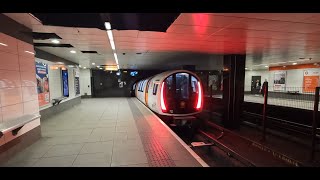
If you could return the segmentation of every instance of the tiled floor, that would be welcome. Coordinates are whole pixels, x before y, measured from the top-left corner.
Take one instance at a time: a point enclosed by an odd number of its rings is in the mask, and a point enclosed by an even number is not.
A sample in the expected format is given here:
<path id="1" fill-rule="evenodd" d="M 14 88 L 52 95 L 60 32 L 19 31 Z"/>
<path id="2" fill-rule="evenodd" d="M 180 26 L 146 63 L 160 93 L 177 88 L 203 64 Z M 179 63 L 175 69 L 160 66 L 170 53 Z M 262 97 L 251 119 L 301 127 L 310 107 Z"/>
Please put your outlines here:
<path id="1" fill-rule="evenodd" d="M 137 102 L 135 98 L 104 98 L 98 99 L 83 99 L 81 104 L 63 112 L 58 114 L 51 118 L 41 122 L 42 135 L 41 139 L 18 154 L 8 161 L 4 166 L 32 166 L 36 167 L 43 166 L 54 166 L 67 167 L 76 166 L 99 166 L 108 167 L 113 166 L 134 167 L 138 166 L 143 167 L 153 166 L 154 162 L 151 162 L 147 152 L 145 138 L 141 139 L 143 137 L 155 136 L 163 147 L 162 151 L 168 154 L 167 159 L 168 157 L 173 166 L 201 166 L 182 146 L 172 135 L 161 133 L 157 136 L 154 135 L 155 128 L 163 128 L 160 122 L 156 123 L 154 120 L 149 122 L 150 127 L 146 121 L 140 120 L 141 114 L 137 115 L 132 112 L 132 105 L 139 106 L 140 110 L 145 107 Z M 167 151 L 173 148 L 172 153 Z M 180 151 L 185 151 L 181 153 L 176 153 Z M 177 160 L 176 165 L 173 160 Z M 168 140 L 175 142 L 166 142 Z M 183 153 L 184 157 L 180 157 Z M 148 111 L 150 117 L 152 116 Z"/>

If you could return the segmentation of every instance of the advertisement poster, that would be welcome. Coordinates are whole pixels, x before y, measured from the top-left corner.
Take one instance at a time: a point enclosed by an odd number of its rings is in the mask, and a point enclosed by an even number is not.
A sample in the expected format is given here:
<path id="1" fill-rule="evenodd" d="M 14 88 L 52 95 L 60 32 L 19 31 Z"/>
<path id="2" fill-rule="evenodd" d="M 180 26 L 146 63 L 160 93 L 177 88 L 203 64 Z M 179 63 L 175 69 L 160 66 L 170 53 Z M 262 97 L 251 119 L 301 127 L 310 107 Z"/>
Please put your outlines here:
<path id="1" fill-rule="evenodd" d="M 274 90 L 277 91 L 277 90 L 279 91 L 283 91 L 285 90 L 286 76 L 286 71 L 278 71 L 274 73 Z"/>
<path id="2" fill-rule="evenodd" d="M 307 69 L 309 70 L 304 70 L 303 87 L 303 91 L 307 93 L 308 92 L 313 92 L 315 91 L 315 87 L 319 86 L 319 77 L 320 73 L 318 69 Z"/>
<path id="3" fill-rule="evenodd" d="M 214 91 L 218 90 L 218 84 L 219 80 L 218 79 L 218 75 L 209 75 L 209 87 L 212 87 L 213 92 Z"/>
<path id="4" fill-rule="evenodd" d="M 68 70 L 66 69 L 64 70 L 62 70 L 62 81 L 63 87 L 62 85 L 63 91 L 63 96 L 65 97 L 69 97 L 69 93 L 68 78 Z"/>
<path id="5" fill-rule="evenodd" d="M 41 62 L 36 62 L 35 64 L 36 72 L 37 88 L 38 96 L 39 106 L 43 106 L 48 104 L 50 102 L 49 89 L 48 69 L 48 65 Z"/>
<path id="6" fill-rule="evenodd" d="M 79 79 L 79 69 L 74 69 L 74 75 L 75 79 L 74 80 L 75 94 L 76 95 L 80 94 L 80 90 Z"/>

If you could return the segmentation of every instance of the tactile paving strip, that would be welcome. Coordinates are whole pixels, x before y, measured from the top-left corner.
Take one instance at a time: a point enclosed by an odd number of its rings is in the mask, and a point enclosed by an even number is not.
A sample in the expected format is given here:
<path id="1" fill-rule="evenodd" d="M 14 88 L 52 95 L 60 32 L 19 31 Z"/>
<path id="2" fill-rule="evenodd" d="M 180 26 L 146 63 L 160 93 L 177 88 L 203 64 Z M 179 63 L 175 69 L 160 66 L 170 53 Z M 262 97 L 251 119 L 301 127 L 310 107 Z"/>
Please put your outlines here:
<path id="1" fill-rule="evenodd" d="M 142 129 L 138 128 L 139 133 L 146 155 L 148 160 L 148 164 L 152 167 L 174 167 L 176 166 L 174 162 L 171 158 L 170 156 L 165 150 L 156 138 L 154 133 L 146 131 Z M 135 121 L 135 122 L 139 121 L 139 124 L 142 125 L 142 122 L 144 127 L 148 127 L 148 130 L 151 130 L 151 128 L 146 120 L 140 111 L 136 106 L 132 100 L 128 100 L 129 105 L 133 114 Z"/>

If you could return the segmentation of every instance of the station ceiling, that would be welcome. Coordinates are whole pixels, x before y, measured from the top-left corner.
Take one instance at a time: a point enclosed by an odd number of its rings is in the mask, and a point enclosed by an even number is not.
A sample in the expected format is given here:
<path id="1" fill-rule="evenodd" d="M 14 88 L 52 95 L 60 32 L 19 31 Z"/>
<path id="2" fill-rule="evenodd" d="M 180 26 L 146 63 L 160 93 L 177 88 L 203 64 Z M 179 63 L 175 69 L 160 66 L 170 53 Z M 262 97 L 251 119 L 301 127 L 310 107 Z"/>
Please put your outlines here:
<path id="1" fill-rule="evenodd" d="M 265 69 L 270 66 L 290 65 L 295 62 L 299 64 L 320 62 L 320 14 L 314 13 L 188 13 L 150 14 L 136 13 L 108 14 L 94 13 L 86 16 L 82 15 L 71 17 L 74 21 L 67 20 L 67 16 L 60 14 L 59 18 L 53 19 L 49 14 L 9 13 L 4 14 L 37 32 L 44 33 L 54 33 L 61 38 L 61 44 L 68 44 L 73 47 L 49 47 L 43 46 L 35 47 L 88 67 L 93 62 L 97 65 L 101 64 L 114 65 L 115 61 L 106 31 L 103 25 L 105 21 L 110 21 L 120 67 L 125 68 L 147 69 L 168 68 L 168 65 L 187 64 L 186 59 L 199 62 L 208 60 L 213 61 L 220 61 L 223 54 L 247 54 L 246 65 L 249 69 Z M 51 43 L 51 39 L 35 39 L 33 43 Z M 98 51 L 94 54 L 80 52 L 82 51 Z M 77 54 L 72 54 L 69 50 L 75 50 Z"/>

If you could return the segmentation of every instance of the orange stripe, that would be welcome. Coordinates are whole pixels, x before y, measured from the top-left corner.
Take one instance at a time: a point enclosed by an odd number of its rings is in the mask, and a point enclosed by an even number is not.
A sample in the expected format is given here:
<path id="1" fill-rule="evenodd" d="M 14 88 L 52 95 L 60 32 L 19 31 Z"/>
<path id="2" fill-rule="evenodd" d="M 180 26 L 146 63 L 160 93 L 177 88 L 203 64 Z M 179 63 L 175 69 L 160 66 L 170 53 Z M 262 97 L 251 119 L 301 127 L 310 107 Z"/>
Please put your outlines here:
<path id="1" fill-rule="evenodd" d="M 284 70 L 300 69 L 315 68 L 320 68 L 320 66 L 319 65 L 309 64 L 301 64 L 299 65 L 286 65 L 286 67 L 280 66 L 269 67 L 269 71 Z"/>

